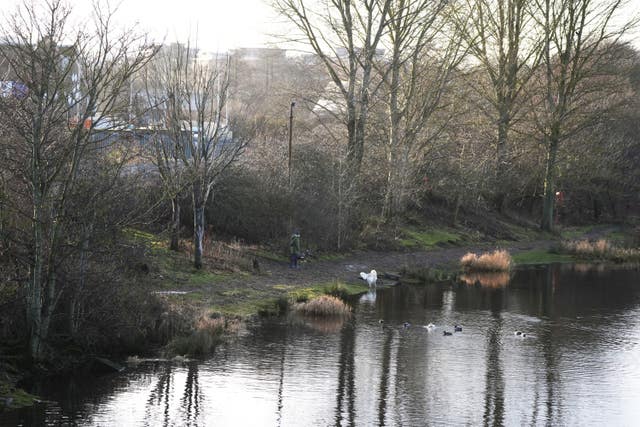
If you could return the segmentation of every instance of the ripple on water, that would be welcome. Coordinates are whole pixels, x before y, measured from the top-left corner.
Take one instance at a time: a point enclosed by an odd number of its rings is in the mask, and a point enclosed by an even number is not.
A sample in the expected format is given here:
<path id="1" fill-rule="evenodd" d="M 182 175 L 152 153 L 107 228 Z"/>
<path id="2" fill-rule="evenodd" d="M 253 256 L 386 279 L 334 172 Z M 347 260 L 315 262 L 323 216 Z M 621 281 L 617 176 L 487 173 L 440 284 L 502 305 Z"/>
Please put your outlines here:
<path id="1" fill-rule="evenodd" d="M 269 322 L 222 346 L 207 360 L 190 364 L 142 364 L 110 384 L 108 378 L 100 378 L 105 390 L 84 393 L 60 405 L 47 408 L 44 418 L 72 420 L 80 425 L 322 425 L 525 425 L 634 425 L 637 421 L 640 392 L 640 317 L 638 273 L 615 273 L 611 276 L 541 267 L 531 271 L 519 271 L 510 284 L 500 289 L 451 285 L 405 286 L 377 291 L 375 301 L 356 305 L 354 319 L 325 329 L 310 322 L 295 326 Z M 462 331 L 443 337 L 442 330 L 453 331 L 454 324 L 462 324 Z M 419 326 L 431 323 L 439 326 L 434 334 Z M 527 332 L 525 340 L 514 336 L 515 329 Z M 401 327 L 407 321 L 412 327 Z"/>

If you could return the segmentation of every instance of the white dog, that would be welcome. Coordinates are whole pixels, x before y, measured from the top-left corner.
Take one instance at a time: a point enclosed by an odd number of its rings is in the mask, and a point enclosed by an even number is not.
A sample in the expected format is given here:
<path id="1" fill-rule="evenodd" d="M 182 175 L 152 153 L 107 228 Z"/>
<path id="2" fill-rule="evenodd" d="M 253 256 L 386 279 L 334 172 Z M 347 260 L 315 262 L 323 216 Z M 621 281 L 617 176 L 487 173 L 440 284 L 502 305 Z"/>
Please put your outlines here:
<path id="1" fill-rule="evenodd" d="M 376 270 L 371 270 L 371 272 L 367 274 L 368 273 L 362 272 L 360 273 L 360 277 L 367 282 L 370 287 L 376 285 L 377 279 L 377 274 Z"/>

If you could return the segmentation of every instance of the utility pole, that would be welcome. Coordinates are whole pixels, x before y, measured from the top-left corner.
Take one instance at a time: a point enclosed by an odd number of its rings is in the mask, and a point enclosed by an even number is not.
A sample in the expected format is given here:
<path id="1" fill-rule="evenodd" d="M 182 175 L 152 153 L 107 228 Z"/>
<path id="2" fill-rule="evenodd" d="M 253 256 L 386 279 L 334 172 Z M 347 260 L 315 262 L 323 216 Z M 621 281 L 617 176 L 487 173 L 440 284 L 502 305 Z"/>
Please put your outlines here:
<path id="1" fill-rule="evenodd" d="M 293 212 L 292 214 L 293 208 L 292 183 L 292 140 L 293 118 L 293 110 L 295 103 L 293 100 L 290 105 L 289 125 L 288 146 L 288 187 L 289 197 L 291 205 L 289 212 L 289 231 L 291 231 L 293 226 Z"/>
<path id="2" fill-rule="evenodd" d="M 288 170 L 289 188 L 290 193 L 292 189 L 292 140 L 293 118 L 293 110 L 295 103 L 293 100 L 290 105 L 289 125 L 288 146 Z"/>

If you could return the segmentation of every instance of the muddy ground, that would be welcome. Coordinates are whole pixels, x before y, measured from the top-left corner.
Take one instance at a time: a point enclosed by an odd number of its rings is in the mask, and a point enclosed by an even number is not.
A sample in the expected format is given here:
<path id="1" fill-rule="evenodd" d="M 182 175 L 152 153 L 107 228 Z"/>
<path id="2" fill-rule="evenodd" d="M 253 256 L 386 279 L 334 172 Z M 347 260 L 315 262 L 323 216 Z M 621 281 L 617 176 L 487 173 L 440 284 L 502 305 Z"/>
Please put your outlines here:
<path id="1" fill-rule="evenodd" d="M 427 268 L 450 269 L 457 269 L 460 258 L 467 252 L 480 253 L 497 249 L 508 249 L 512 255 L 524 251 L 548 249 L 555 243 L 549 240 L 542 241 L 520 242 L 500 246 L 490 245 L 467 247 L 442 247 L 424 251 L 410 252 L 355 252 L 333 260 L 325 260 L 311 257 L 300 263 L 300 269 L 291 269 L 286 261 L 279 262 L 262 258 L 256 258 L 260 269 L 252 274 L 232 275 L 214 283 L 196 290 L 202 297 L 202 302 L 209 306 L 223 309 L 229 306 L 280 297 L 287 292 L 297 289 L 336 282 L 365 284 L 359 277 L 360 271 L 368 272 L 374 268 L 378 273 L 379 285 L 390 285 L 393 281 L 383 277 L 384 273 L 402 274 L 405 270 L 418 270 Z"/>

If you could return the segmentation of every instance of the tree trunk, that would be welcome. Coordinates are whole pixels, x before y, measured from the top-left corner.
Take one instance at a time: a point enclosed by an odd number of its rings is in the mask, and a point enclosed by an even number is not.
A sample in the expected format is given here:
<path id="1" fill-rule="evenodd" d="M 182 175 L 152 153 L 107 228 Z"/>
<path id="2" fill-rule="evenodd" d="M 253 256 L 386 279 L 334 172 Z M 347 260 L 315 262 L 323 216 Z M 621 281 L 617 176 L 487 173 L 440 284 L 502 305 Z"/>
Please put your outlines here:
<path id="1" fill-rule="evenodd" d="M 347 114 L 347 131 L 348 135 L 347 156 L 347 164 L 354 176 L 359 175 L 360 165 L 357 160 L 358 130 L 358 122 L 356 108 L 354 100 L 348 101 Z"/>
<path id="2" fill-rule="evenodd" d="M 198 195 L 194 194 L 194 267 L 197 269 L 201 269 L 203 265 L 203 245 L 205 225 L 205 203 Z"/>
<path id="3" fill-rule="evenodd" d="M 455 202 L 454 215 L 453 213 L 452 223 L 451 225 L 455 227 L 456 226 L 457 226 L 458 221 L 458 217 L 462 202 L 462 196 L 460 191 L 457 191 Z"/>
<path id="4" fill-rule="evenodd" d="M 558 148 L 558 137 L 554 134 L 549 138 L 548 145 L 547 160 L 546 164 L 544 188 L 544 195 L 543 212 L 541 226 L 542 230 L 547 231 L 552 231 L 554 226 L 553 221 L 555 198 L 556 159 Z"/>
<path id="5" fill-rule="evenodd" d="M 393 49 L 390 78 L 389 105 L 389 120 L 388 165 L 389 174 L 388 176 L 387 191 L 385 199 L 384 214 L 387 220 L 392 219 L 398 212 L 399 198 L 401 197 L 403 181 L 402 176 L 402 172 L 398 170 L 398 165 L 400 138 L 400 131 L 401 115 L 399 103 L 400 71 L 400 47 L 399 43 L 394 43 Z"/>
<path id="6" fill-rule="evenodd" d="M 598 222 L 600 218 L 600 207 L 598 199 L 594 197 L 593 200 L 593 217 L 596 222 Z"/>
<path id="7" fill-rule="evenodd" d="M 499 213 L 503 213 L 505 206 L 506 194 L 505 183 L 507 163 L 507 143 L 509 124 L 509 118 L 507 113 L 504 112 L 500 114 L 500 120 L 498 126 L 498 133 L 496 159 L 496 185 L 495 189 L 496 193 L 495 200 L 495 207 Z"/>
<path id="8" fill-rule="evenodd" d="M 387 188 L 383 211 L 386 219 L 391 220 L 397 213 L 398 198 L 400 191 L 401 179 L 399 179 L 399 167 L 398 160 L 400 121 L 400 117 L 398 104 L 397 87 L 399 76 L 398 66 L 394 65 L 392 70 L 391 85 L 392 89 L 390 94 L 389 117 L 389 135 L 387 161 L 388 173 Z"/>
<path id="9" fill-rule="evenodd" d="M 41 357 L 42 343 L 41 337 L 42 291 L 43 250 L 42 233 L 42 228 L 40 220 L 39 207 L 35 206 L 33 230 L 34 236 L 34 255 L 30 281 L 29 291 L 27 297 L 27 319 L 30 335 L 30 351 L 32 359 L 39 360 Z"/>
<path id="10" fill-rule="evenodd" d="M 171 201 L 172 207 L 171 229 L 170 231 L 171 235 L 170 239 L 170 250 L 175 251 L 179 251 L 180 224 L 181 218 L 181 212 L 180 205 L 178 197 L 174 197 Z"/>

